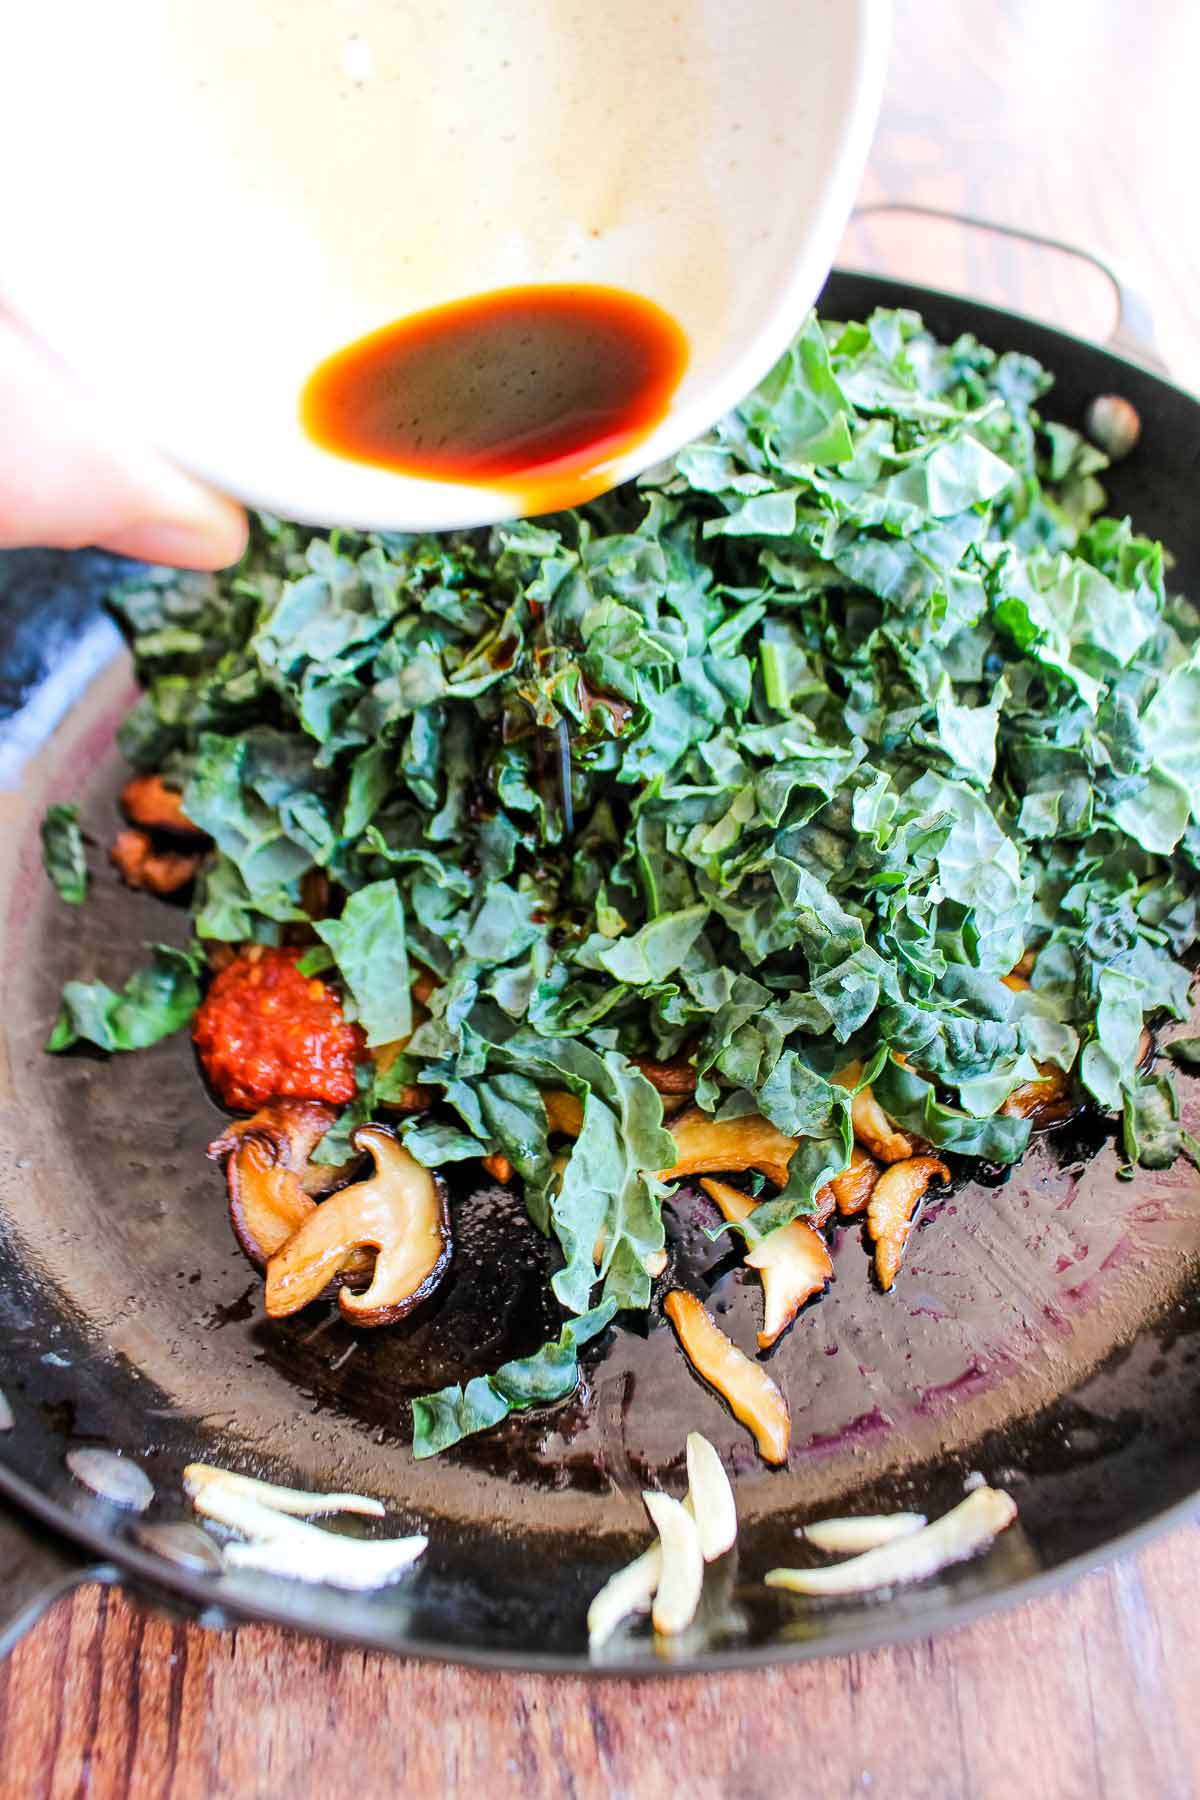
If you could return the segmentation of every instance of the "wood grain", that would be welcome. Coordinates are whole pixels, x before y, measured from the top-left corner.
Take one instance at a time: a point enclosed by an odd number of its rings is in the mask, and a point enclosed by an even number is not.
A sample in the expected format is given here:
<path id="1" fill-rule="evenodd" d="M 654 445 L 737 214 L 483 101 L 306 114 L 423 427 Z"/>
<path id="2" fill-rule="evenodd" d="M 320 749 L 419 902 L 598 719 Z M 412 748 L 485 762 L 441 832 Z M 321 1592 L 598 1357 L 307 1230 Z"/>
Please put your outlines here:
<path id="1" fill-rule="evenodd" d="M 58 1605 L 0 1669 L 0 1798 L 127 1796 L 424 1795 L 623 1797 L 847 1796 L 1177 1800 L 1200 1792 L 1200 1607 L 1200 1531 L 1190 1526 L 1052 1599 L 1017 1609 L 935 1642 L 760 1674 L 637 1684 L 490 1676 L 354 1653 L 258 1627 L 218 1635 L 147 1613 L 122 1595 L 89 1589 Z M 863 198 L 910 198 L 1034 227 L 1116 255 L 1149 296 L 1159 319 L 1161 348 L 1178 378 L 1200 390 L 1200 209 L 1194 197 L 1192 72 L 1200 63 L 1200 9 L 1190 0 L 900 0 L 888 96 Z M 1103 337 L 1112 319 L 1108 286 L 1073 263 L 913 221 L 858 227 L 846 245 L 848 260 L 981 295 Z"/>
<path id="2" fill-rule="evenodd" d="M 0 1669 L 0 1793 L 5 1799 L 200 1800 L 205 1796 L 356 1795 L 460 1795 L 485 1790 L 489 1798 L 634 1796 L 638 1800 L 780 1800 L 781 1796 L 869 1794 L 882 1800 L 927 1800 L 930 1794 L 1000 1800 L 1019 1793 L 1065 1800 L 1177 1800 L 1200 1790 L 1200 1713 L 1194 1703 L 1200 1620 L 1188 1597 L 1200 1565 L 1200 1530 L 1192 1526 L 1047 1601 L 1013 1610 L 933 1642 L 764 1673 L 637 1683 L 486 1675 L 347 1651 L 257 1626 L 217 1635 L 143 1612 L 120 1593 L 88 1588 L 58 1607 Z"/>
<path id="3" fill-rule="evenodd" d="M 898 0 L 886 101 L 860 200 L 914 200 L 1041 232 L 1106 255 L 1150 301 L 1162 353 L 1176 380 L 1200 393 L 1200 208 L 1195 193 L 1193 97 L 1187 71 L 1200 68 L 1200 8 L 1188 0 L 970 0 Z M 839 259 L 854 266 L 876 268 L 1035 314 L 1084 336 L 1106 337 L 1114 316 L 1111 287 L 1067 257 L 1017 248 L 1003 239 L 908 221 L 851 228 Z"/>

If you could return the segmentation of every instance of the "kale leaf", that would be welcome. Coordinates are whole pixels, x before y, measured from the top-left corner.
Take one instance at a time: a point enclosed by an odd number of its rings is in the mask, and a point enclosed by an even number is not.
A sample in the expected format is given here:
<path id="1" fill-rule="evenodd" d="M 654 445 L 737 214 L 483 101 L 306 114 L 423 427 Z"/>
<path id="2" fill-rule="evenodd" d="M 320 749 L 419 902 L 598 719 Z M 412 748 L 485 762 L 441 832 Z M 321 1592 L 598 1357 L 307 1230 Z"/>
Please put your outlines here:
<path id="1" fill-rule="evenodd" d="M 530 1356 L 504 1363 L 492 1375 L 476 1377 L 462 1386 L 453 1385 L 413 1400 L 413 1456 L 420 1461 L 452 1446 L 465 1437 L 495 1425 L 511 1413 L 568 1399 L 580 1384 L 578 1349 L 598 1335 L 610 1322 L 616 1309 L 615 1302 L 606 1302 L 589 1313 L 566 1321 L 557 1340 L 551 1340 Z"/>
<path id="2" fill-rule="evenodd" d="M 60 1013 L 46 1047 L 58 1053 L 84 1040 L 106 1051 L 128 1051 L 146 1048 L 188 1024 L 200 1000 L 199 957 L 162 944 L 152 946 L 151 964 L 132 975 L 119 994 L 102 982 L 69 981 L 64 988 Z"/>
<path id="3" fill-rule="evenodd" d="M 84 845 L 78 821 L 78 807 L 67 804 L 52 804 L 47 808 L 41 823 L 41 836 L 43 864 L 61 899 L 73 905 L 83 904 L 86 898 L 88 874 Z"/>
<path id="4" fill-rule="evenodd" d="M 1051 380 L 1030 358 L 933 338 L 914 312 L 882 310 L 859 322 L 809 320 L 765 382 L 699 440 L 631 485 L 568 514 L 433 537 L 309 530 L 261 518 L 240 566 L 212 577 L 140 573 L 114 597 L 145 691 L 122 736 L 138 766 L 167 769 L 216 847 L 196 896 L 199 938 L 277 943 L 306 916 L 302 884 L 327 883 L 336 900 L 305 966 L 333 974 L 372 1045 L 408 1041 L 385 1072 L 364 1065 L 359 1092 L 317 1154 L 339 1161 L 351 1128 L 411 1082 L 429 1086 L 440 1104 L 401 1128 L 411 1151 L 430 1166 L 500 1150 L 520 1174 L 531 1219 L 558 1242 L 554 1295 L 571 1314 L 646 1305 L 663 1236 L 660 1171 L 674 1156 L 645 1061 L 690 1061 L 700 1108 L 729 1117 L 756 1110 L 800 1141 L 783 1192 L 763 1198 L 740 1232 L 754 1240 L 804 1212 L 851 1152 L 850 1100 L 836 1077 L 856 1060 L 898 1122 L 941 1149 L 1009 1164 L 1022 1156 L 1031 1127 L 1003 1110 L 1010 1094 L 1051 1063 L 1123 1125 L 1127 1154 L 1155 1167 L 1189 1150 L 1169 1076 L 1141 1073 L 1146 1022 L 1186 1018 L 1200 899 L 1200 613 L 1168 587 L 1164 550 L 1104 510 L 1103 455 L 1041 410 Z M 420 1443 L 436 1447 L 574 1379 L 573 1340 L 541 1351 L 529 1376 L 504 1371 L 418 1403 Z M 123 1047 L 144 1004 L 72 983 L 56 1038 Z M 565 1088 L 582 1116 L 573 1145 L 552 1142 L 540 1094 Z M 414 966 L 437 985 L 414 1031 L 408 991 Z M 175 971 L 169 1018 L 195 993 L 195 974 Z"/>

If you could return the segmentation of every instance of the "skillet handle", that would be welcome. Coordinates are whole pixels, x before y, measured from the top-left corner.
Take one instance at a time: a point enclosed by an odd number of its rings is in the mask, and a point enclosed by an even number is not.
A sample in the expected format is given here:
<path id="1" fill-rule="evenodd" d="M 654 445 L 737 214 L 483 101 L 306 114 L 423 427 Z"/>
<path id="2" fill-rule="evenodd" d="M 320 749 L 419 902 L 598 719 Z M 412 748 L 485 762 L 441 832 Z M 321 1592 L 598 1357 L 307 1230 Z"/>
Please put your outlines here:
<path id="1" fill-rule="evenodd" d="M 1167 374 L 1167 367 L 1157 347 L 1152 311 L 1145 297 L 1126 280 L 1113 261 L 1054 236 L 947 209 L 900 201 L 866 203 L 854 209 L 853 221 L 873 216 L 905 213 L 983 231 L 1064 254 L 1085 262 L 1102 273 L 1112 286 L 1116 302 L 1116 319 L 1105 348 L 1160 374 Z"/>
<path id="2" fill-rule="evenodd" d="M 0 1498 L 0 1659 L 6 1656 L 18 1640 L 58 1598 L 80 1584 L 97 1581 L 107 1584 L 117 1580 L 120 1572 L 111 1564 L 90 1562 L 65 1539 L 19 1513 L 8 1501 Z"/>

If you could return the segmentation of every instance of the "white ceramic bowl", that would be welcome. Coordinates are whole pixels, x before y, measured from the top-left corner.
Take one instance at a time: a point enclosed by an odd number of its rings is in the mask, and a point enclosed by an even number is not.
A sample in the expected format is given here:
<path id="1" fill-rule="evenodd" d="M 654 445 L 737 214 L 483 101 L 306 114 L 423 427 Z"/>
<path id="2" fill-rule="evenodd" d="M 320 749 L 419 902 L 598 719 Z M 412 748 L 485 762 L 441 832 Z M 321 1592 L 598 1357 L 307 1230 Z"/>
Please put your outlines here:
<path id="1" fill-rule="evenodd" d="M 298 395 L 313 366 L 347 343 L 407 313 L 494 288 L 536 282 L 603 283 L 645 295 L 676 317 L 690 341 L 690 363 L 660 426 L 611 468 L 614 483 L 652 464 L 703 430 L 767 371 L 821 286 L 856 191 L 878 106 L 888 43 L 889 0 L 201 0 L 37 0 L 10 16 L 0 80 L 0 294 L 128 424 L 224 490 L 290 518 L 379 528 L 434 529 L 510 517 L 517 504 L 510 492 L 409 478 L 320 450 L 300 429 Z"/>

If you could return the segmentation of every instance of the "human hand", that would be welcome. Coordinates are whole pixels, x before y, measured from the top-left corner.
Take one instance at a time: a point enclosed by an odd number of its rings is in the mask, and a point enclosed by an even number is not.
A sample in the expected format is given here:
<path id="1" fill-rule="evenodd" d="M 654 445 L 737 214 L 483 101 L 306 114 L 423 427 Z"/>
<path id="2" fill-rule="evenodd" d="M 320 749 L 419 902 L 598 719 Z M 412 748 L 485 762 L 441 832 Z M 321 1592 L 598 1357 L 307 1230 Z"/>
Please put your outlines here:
<path id="1" fill-rule="evenodd" d="M 73 548 L 91 544 L 134 558 L 184 567 L 216 569 L 237 560 L 246 544 L 247 522 L 243 509 L 112 426 L 97 403 L 15 320 L 0 312 L 0 548 L 34 545 Z"/>

